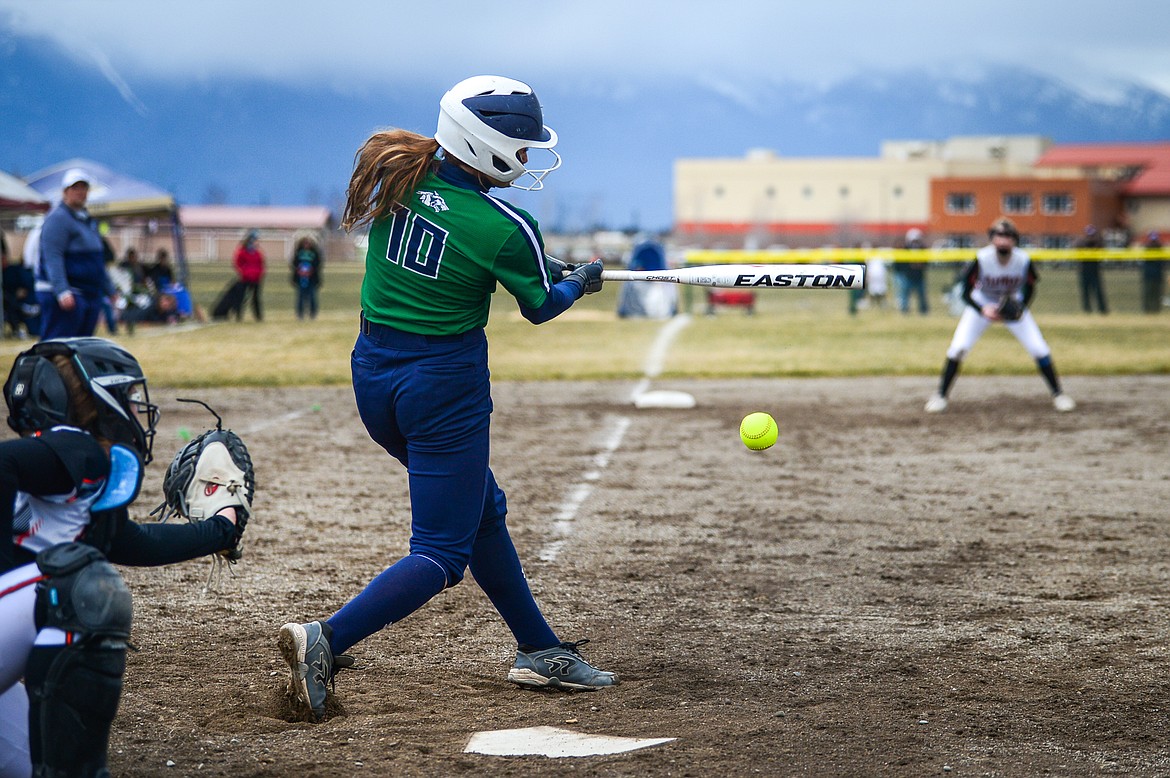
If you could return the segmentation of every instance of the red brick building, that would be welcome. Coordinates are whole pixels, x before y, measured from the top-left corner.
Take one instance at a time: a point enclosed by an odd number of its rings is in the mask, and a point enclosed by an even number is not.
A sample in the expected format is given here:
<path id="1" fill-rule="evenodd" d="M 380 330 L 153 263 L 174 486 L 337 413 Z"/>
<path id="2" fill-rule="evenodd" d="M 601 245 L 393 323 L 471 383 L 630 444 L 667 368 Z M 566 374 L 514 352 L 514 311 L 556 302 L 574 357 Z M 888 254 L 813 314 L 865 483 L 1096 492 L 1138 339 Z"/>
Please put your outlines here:
<path id="1" fill-rule="evenodd" d="M 1073 245 L 1089 224 L 1098 228 L 1116 245 L 1126 245 L 1152 231 L 1170 232 L 1170 143 L 1137 143 L 1133 144 L 1082 144 L 1050 147 L 1033 162 L 1033 175 L 1006 177 L 943 177 L 932 179 L 930 199 L 930 233 L 958 246 L 979 245 L 985 238 L 987 226 L 998 216 L 1007 216 L 1017 223 L 1026 244 L 1057 249 Z"/>

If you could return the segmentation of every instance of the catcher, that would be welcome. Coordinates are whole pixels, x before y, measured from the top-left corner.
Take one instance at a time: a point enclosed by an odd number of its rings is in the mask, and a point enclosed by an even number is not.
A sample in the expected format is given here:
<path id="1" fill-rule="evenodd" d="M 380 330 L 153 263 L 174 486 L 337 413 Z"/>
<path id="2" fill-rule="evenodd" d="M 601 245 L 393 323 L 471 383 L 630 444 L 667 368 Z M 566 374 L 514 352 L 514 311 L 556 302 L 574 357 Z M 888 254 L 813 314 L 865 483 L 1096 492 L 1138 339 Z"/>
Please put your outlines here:
<path id="1" fill-rule="evenodd" d="M 990 244 L 979 250 L 976 259 L 963 272 L 962 298 L 966 304 L 949 347 L 938 390 L 926 403 L 925 412 L 938 413 L 946 410 L 948 402 L 947 396 L 963 360 L 992 322 L 1002 322 L 1034 359 L 1050 390 L 1055 410 L 1062 412 L 1072 411 L 1076 405 L 1072 398 L 1062 392 L 1051 356 L 1051 351 L 1028 307 L 1033 297 L 1038 277 L 1028 254 L 1018 248 L 1020 236 L 1013 222 L 1006 218 L 999 218 L 989 228 Z"/>
<path id="2" fill-rule="evenodd" d="M 131 595 L 112 563 L 140 566 L 164 565 L 209 554 L 237 552 L 255 491 L 252 463 L 241 440 L 219 428 L 197 438 L 181 450 L 167 473 L 167 507 L 191 520 L 184 524 L 139 524 L 129 518 L 128 507 L 138 495 L 145 465 L 150 462 L 159 410 L 149 399 L 146 377 L 134 356 L 110 341 L 94 337 L 45 340 L 17 356 L 4 387 L 9 426 L 21 437 L 0 443 L 0 776 L 106 776 L 107 739 L 120 696 L 132 616 Z"/>

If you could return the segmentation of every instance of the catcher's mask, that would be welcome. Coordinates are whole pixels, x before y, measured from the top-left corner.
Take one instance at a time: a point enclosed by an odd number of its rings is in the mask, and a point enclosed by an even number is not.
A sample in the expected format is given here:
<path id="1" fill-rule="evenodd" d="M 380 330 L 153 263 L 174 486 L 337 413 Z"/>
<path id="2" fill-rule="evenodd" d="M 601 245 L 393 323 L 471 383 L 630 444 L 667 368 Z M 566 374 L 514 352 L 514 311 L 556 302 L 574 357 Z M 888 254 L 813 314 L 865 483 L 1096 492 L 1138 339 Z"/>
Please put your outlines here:
<path id="1" fill-rule="evenodd" d="M 97 420 L 85 426 L 86 430 L 98 437 L 128 446 L 141 456 L 144 464 L 151 462 L 153 442 L 160 409 L 149 401 L 147 381 L 137 360 L 126 350 L 110 341 L 95 337 L 53 339 L 43 341 L 17 356 L 4 387 L 4 395 L 9 411 L 7 422 L 14 431 L 22 435 L 61 425 L 81 426 L 81 421 L 75 418 L 68 387 L 51 358 L 60 355 L 70 359 L 97 407 Z"/>

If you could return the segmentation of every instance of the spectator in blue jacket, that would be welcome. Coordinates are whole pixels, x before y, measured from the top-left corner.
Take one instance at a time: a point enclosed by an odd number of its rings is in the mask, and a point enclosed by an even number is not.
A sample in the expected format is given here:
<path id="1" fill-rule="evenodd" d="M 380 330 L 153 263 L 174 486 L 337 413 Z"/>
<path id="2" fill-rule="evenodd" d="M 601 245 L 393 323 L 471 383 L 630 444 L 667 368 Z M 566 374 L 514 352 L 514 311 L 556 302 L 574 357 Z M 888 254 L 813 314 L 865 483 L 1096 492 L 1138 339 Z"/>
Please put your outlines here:
<path id="1" fill-rule="evenodd" d="M 90 176 L 80 168 L 67 170 L 62 180 L 62 199 L 46 217 L 40 235 L 40 262 L 36 272 L 36 291 L 42 314 L 42 339 L 93 335 L 102 310 L 102 299 L 114 292 L 105 267 L 105 249 L 97 224 L 86 209 L 90 186 Z"/>

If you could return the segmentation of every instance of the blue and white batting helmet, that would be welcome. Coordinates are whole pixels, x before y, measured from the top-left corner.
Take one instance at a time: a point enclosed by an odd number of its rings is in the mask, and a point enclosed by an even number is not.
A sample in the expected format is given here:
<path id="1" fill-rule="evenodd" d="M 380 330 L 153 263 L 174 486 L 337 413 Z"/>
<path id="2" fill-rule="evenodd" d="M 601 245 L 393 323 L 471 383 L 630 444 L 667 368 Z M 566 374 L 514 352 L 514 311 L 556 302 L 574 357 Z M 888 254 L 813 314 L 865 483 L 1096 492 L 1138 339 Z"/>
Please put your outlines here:
<path id="1" fill-rule="evenodd" d="M 556 133 L 544 124 L 541 105 L 531 87 L 520 81 L 498 76 L 475 76 L 459 82 L 442 97 L 435 138 L 447 153 L 494 180 L 525 190 L 543 189 L 543 178 L 562 164 L 559 155 L 552 149 L 558 141 Z M 544 168 L 528 168 L 520 159 L 520 152 L 526 149 L 547 149 L 554 159 Z M 525 186 L 515 182 L 523 176 L 529 176 L 533 181 Z"/>

